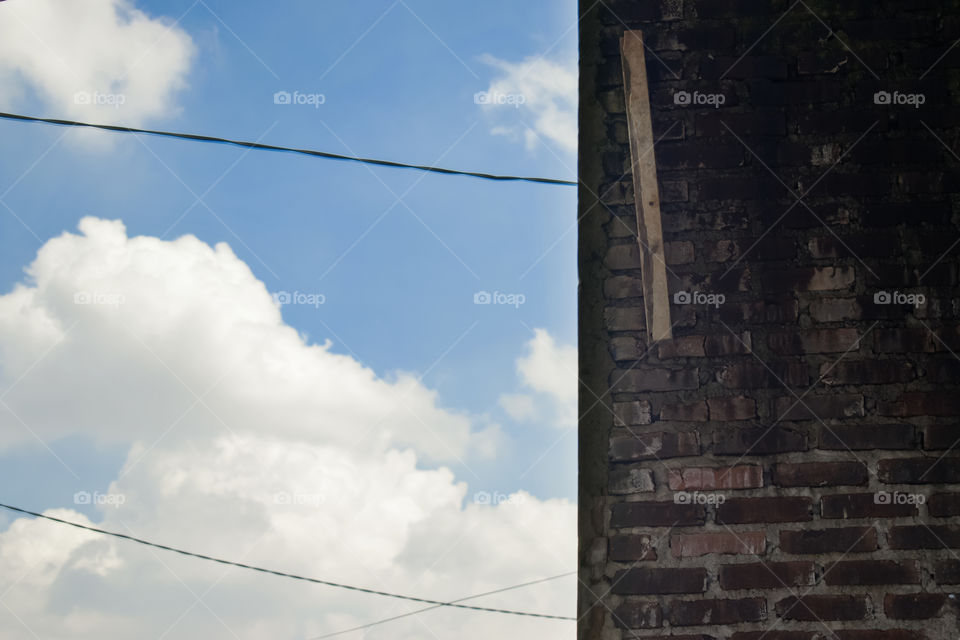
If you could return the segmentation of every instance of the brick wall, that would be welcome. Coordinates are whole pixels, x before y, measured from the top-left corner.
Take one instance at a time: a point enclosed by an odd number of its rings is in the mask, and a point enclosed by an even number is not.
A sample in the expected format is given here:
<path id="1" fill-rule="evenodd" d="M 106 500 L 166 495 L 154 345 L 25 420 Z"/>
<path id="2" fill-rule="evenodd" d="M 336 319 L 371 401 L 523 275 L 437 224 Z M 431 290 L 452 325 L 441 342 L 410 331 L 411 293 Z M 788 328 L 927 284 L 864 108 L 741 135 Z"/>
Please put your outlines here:
<path id="1" fill-rule="evenodd" d="M 957 0 L 827 2 L 807 0 L 582 0 L 581 5 L 580 371 L 580 639 L 659 638 L 761 640 L 910 640 L 959 637 L 960 592 L 960 347 L 958 278 L 960 187 L 960 4 Z M 619 43 L 626 29 L 641 29 L 646 43 L 674 339 L 647 344 Z"/>

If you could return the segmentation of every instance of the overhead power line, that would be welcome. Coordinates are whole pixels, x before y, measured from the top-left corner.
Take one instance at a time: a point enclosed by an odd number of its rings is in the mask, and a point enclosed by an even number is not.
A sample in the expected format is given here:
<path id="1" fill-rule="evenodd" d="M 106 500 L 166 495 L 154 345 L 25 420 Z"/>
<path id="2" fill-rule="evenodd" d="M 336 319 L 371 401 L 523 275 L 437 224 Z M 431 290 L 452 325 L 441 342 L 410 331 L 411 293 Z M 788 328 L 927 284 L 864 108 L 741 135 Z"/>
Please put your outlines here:
<path id="1" fill-rule="evenodd" d="M 156 543 L 132 536 L 74 522 L 9 505 L 0 503 L 1 508 L 89 531 L 130 541 L 143 545 L 180 554 L 186 556 L 259 572 L 362 593 L 440 606 L 545 619 L 566 620 L 576 620 L 572 617 L 484 607 L 428 599 L 381 591 L 283 572 L 227 560 Z"/>
<path id="2" fill-rule="evenodd" d="M 362 630 L 388 622 L 407 617 L 435 609 L 440 607 L 440 605 L 434 605 L 428 607 L 382 619 L 354 627 L 310 638 L 309 640 L 321 640 L 355 631 Z M 554 580 L 576 574 L 576 571 L 565 573 L 494 590 L 450 601 L 452 603 L 457 603 L 521 588 Z"/>
<path id="3" fill-rule="evenodd" d="M 113 125 L 96 124 L 70 120 L 45 118 L 0 112 L 0 118 L 10 120 L 62 126 L 91 128 L 115 132 L 145 134 L 199 142 L 225 144 L 258 150 L 293 153 L 321 158 L 362 163 L 393 168 L 404 168 L 449 175 L 456 175 L 498 181 L 520 181 L 555 185 L 576 186 L 578 182 L 551 178 L 503 175 L 461 170 L 345 155 L 315 150 L 272 145 L 203 135 L 153 130 Z"/>

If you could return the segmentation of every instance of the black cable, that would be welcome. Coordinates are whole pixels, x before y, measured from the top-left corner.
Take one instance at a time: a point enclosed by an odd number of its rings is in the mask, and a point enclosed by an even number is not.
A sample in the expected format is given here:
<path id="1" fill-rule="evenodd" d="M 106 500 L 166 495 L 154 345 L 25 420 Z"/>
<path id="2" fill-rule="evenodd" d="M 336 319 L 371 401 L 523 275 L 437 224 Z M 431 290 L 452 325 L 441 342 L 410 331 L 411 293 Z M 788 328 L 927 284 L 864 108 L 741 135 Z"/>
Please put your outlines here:
<path id="1" fill-rule="evenodd" d="M 388 622 L 407 617 L 438 608 L 441 606 L 439 604 L 428 607 L 382 619 L 351 628 L 338 631 L 310 638 L 309 640 L 321 640 L 351 632 L 365 629 Z M 490 591 L 450 601 L 452 603 L 456 603 L 504 592 L 565 577 L 578 573 L 573 571 L 519 584 Z"/>
<path id="2" fill-rule="evenodd" d="M 538 618 L 565 620 L 572 620 L 576 618 L 511 610 L 482 607 L 440 601 L 386 592 L 297 575 L 226 560 L 152 542 L 132 536 L 85 525 L 0 503 L 0 507 L 13 511 L 105 535 L 128 540 L 140 544 L 200 559 L 274 575 L 353 591 L 433 605 Z"/>
<path id="3" fill-rule="evenodd" d="M 45 118 L 0 112 L 0 118 L 19 121 L 39 123 L 63 126 L 84 127 L 116 132 L 146 134 L 200 142 L 227 144 L 251 149 L 271 151 L 288 152 L 322 158 L 363 163 L 394 168 L 405 168 L 450 175 L 457 175 L 499 181 L 521 181 L 557 185 L 576 186 L 578 182 L 548 178 L 490 174 L 460 170 L 344 155 L 314 150 L 287 147 L 201 135 L 135 128 L 116 125 L 95 124 L 70 120 Z"/>

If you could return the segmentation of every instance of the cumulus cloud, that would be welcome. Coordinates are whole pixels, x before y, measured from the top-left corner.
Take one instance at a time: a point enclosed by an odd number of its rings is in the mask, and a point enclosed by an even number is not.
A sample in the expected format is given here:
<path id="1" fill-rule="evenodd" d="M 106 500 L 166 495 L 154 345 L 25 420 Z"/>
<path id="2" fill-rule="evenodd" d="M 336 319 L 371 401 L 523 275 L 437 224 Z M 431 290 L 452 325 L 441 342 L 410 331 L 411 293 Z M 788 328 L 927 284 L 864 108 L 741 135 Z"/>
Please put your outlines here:
<path id="1" fill-rule="evenodd" d="M 195 47 L 189 35 L 169 19 L 151 17 L 134 7 L 130 0 L 85 0 L 81 2 L 64 2 L 60 0 L 8 0 L 0 5 L 0 89 L 1 101 L 8 109 L 31 93 L 41 99 L 54 114 L 79 119 L 140 125 L 150 119 L 169 115 L 176 110 L 175 96 L 185 85 Z"/>
<path id="2" fill-rule="evenodd" d="M 0 405 L 1 447 L 33 438 L 25 426 L 44 439 L 79 434 L 129 446 L 125 463 L 98 506 L 99 526 L 216 556 L 330 580 L 439 599 L 452 599 L 562 572 L 576 564 L 575 506 L 565 500 L 542 500 L 522 491 L 484 505 L 468 499 L 468 486 L 438 462 L 496 448 L 472 416 L 443 407 L 437 394 L 408 374 L 385 379 L 325 345 L 308 345 L 283 319 L 270 293 L 225 243 L 212 247 L 189 235 L 172 241 L 128 236 L 121 222 L 84 218 L 78 234 L 66 233 L 45 243 L 27 270 L 27 279 L 0 299 L 0 378 L 9 410 Z M 0 536 L 0 595 L 0 636 L 118 639 L 146 635 L 183 638 L 307 638 L 412 610 L 417 606 L 210 564 L 38 520 L 16 518 Z M 369 630 L 368 638 L 574 636 L 574 625 L 489 614 L 438 610 Z M 476 604 L 570 615 L 576 607 L 573 577 L 481 600 Z M 549 393 L 563 387 L 543 376 L 544 356 L 559 348 L 539 331 L 523 366 L 524 379 Z M 90 521 L 74 510 L 56 509 L 49 514 L 84 524 Z"/>
<path id="3" fill-rule="evenodd" d="M 528 393 L 503 394 L 499 400 L 501 407 L 513 418 L 519 420 L 545 419 L 556 427 L 566 429 L 577 423 L 577 349 L 573 346 L 559 344 L 545 329 L 536 329 L 526 346 L 527 353 L 516 360 L 516 370 L 521 381 Z"/>
<path id="4" fill-rule="evenodd" d="M 518 62 L 510 62 L 487 55 L 482 59 L 497 71 L 481 102 L 494 121 L 493 133 L 523 140 L 530 150 L 547 140 L 555 144 L 564 151 L 575 152 L 577 148 L 578 73 L 575 59 L 567 62 L 559 62 L 540 57 L 530 57 Z"/>

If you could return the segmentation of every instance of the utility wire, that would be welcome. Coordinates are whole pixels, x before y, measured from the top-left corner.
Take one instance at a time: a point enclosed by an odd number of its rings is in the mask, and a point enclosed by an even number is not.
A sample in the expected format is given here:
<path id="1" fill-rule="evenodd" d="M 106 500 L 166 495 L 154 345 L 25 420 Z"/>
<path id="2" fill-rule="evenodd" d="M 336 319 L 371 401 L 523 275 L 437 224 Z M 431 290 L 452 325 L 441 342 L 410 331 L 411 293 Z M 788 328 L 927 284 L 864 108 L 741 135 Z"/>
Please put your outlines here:
<path id="1" fill-rule="evenodd" d="M 428 607 L 383 619 L 351 628 L 313 637 L 307 640 L 321 640 L 351 632 L 365 629 L 391 621 L 414 615 L 434 609 L 438 608 L 442 605 L 434 605 Z M 576 574 L 578 572 L 574 571 L 545 578 L 481 593 L 451 601 L 451 604 L 461 602 L 508 591 L 549 581 Z"/>
<path id="2" fill-rule="evenodd" d="M 203 135 L 153 130 L 113 125 L 96 124 L 70 120 L 45 118 L 0 112 L 0 118 L 9 120 L 47 124 L 52 125 L 91 128 L 115 132 L 146 134 L 199 142 L 226 144 L 252 149 L 281 152 L 287 152 L 329 159 L 349 161 L 394 168 L 404 168 L 449 175 L 457 175 L 499 181 L 521 181 L 554 185 L 577 186 L 578 182 L 551 178 L 491 174 L 461 170 L 344 155 L 329 152 L 272 145 Z"/>
<path id="3" fill-rule="evenodd" d="M 342 589 L 438 606 L 444 606 L 471 610 L 547 619 L 566 620 L 576 620 L 572 617 L 551 615 L 513 610 L 491 608 L 446 602 L 381 591 L 292 574 L 222 559 L 152 542 L 139 538 L 70 521 L 1 503 L 0 507 L 16 512 L 59 523 L 101 534 L 127 540 L 155 548 L 173 552 L 186 556 L 259 572 L 328 586 Z"/>

